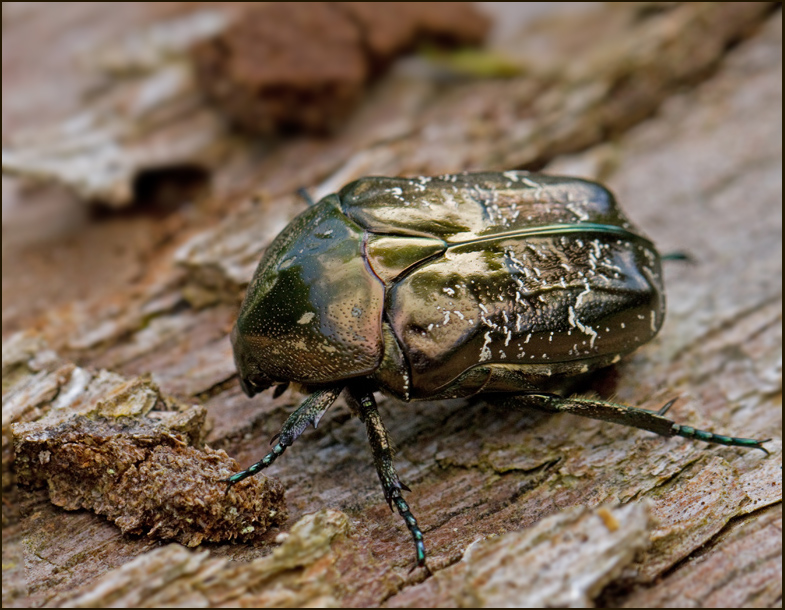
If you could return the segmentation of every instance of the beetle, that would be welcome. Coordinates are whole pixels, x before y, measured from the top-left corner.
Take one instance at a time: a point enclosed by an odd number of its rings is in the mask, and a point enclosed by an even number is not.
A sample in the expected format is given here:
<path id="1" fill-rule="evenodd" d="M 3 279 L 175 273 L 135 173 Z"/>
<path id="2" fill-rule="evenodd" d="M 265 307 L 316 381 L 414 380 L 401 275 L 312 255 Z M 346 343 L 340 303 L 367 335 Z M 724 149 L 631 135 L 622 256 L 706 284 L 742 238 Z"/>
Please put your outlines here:
<path id="1" fill-rule="evenodd" d="M 762 441 L 715 434 L 675 423 L 664 416 L 674 400 L 656 412 L 595 399 L 558 396 L 566 380 L 612 364 L 654 337 L 662 325 L 665 308 L 660 256 L 653 243 L 626 219 L 609 190 L 594 181 L 509 170 L 413 178 L 365 177 L 327 196 L 294 219 L 267 248 L 249 286 L 231 337 L 241 388 L 250 397 L 276 384 L 278 394 L 294 381 L 310 394 L 274 437 L 272 450 L 260 461 L 227 479 L 230 486 L 272 464 L 311 423 L 315 426 L 342 391 L 352 411 L 363 421 L 387 503 L 402 516 L 415 542 L 416 566 L 426 566 L 423 535 L 401 491 L 410 489 L 401 482 L 393 464 L 391 444 L 372 394 L 377 390 L 403 401 L 455 398 L 494 393 L 510 395 L 517 406 L 555 412 L 566 412 L 646 430 L 665 436 L 680 436 L 718 444 L 764 449 Z"/>

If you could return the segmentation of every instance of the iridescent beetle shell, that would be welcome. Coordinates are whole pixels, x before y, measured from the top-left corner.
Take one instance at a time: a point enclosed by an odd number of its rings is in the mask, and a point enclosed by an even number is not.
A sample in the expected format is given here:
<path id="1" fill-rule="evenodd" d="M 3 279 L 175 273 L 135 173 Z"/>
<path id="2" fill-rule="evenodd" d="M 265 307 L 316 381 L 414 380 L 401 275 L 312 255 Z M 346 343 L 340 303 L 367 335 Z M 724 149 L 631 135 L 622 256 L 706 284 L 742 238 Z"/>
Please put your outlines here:
<path id="1" fill-rule="evenodd" d="M 552 378 L 575 375 L 606 366 L 650 340 L 663 324 L 664 300 L 659 256 L 653 244 L 630 224 L 607 189 L 591 181 L 510 171 L 413 178 L 365 177 L 328 196 L 296 218 L 269 246 L 250 285 L 233 336 L 234 353 L 244 389 L 250 395 L 273 384 L 294 381 L 309 387 L 365 376 L 377 388 L 403 400 L 467 396 L 481 392 L 511 392 L 548 387 Z"/>

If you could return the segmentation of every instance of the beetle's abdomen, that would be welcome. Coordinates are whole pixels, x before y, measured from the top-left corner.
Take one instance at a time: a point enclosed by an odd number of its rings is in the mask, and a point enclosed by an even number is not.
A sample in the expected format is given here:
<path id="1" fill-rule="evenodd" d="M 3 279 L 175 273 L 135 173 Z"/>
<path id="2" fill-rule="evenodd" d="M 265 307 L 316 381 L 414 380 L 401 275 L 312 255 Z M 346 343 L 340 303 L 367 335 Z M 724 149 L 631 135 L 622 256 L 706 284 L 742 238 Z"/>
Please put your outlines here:
<path id="1" fill-rule="evenodd" d="M 442 256 L 430 260 L 388 288 L 386 311 L 411 366 L 412 397 L 432 395 L 471 367 L 497 363 L 530 366 L 534 372 L 559 375 L 568 369 L 574 373 L 576 362 L 584 363 L 587 372 L 595 361 L 606 363 L 616 355 L 624 355 L 652 338 L 661 325 L 664 310 L 658 257 L 649 242 L 630 233 L 582 229 L 571 232 L 560 226 L 555 234 L 516 236 L 507 235 L 450 246 Z"/>
<path id="2" fill-rule="evenodd" d="M 364 231 L 344 215 L 337 204 L 337 197 L 331 195 L 297 217 L 273 242 L 262 259 L 247 292 L 233 337 L 235 358 L 243 378 L 259 373 L 275 381 L 296 381 L 309 384 L 332 383 L 347 378 L 370 374 L 378 367 L 383 352 L 382 321 L 384 286 L 366 264 L 363 249 Z"/>

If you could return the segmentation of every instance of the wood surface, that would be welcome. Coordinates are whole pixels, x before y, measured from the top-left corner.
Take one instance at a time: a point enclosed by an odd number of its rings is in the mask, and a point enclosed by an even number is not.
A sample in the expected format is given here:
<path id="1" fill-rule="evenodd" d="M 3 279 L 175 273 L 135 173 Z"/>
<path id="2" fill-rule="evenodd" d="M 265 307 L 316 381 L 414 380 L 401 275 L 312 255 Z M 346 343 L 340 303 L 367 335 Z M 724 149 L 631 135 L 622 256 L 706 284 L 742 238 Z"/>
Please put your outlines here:
<path id="1" fill-rule="evenodd" d="M 776 3 L 611 3 L 563 10 L 496 2 L 481 7 L 497 23 L 488 45 L 496 55 L 480 75 L 418 56 L 401 59 L 370 88 L 356 113 L 333 135 L 261 138 L 232 131 L 195 85 L 186 43 L 160 51 L 173 23 L 202 38 L 222 29 L 226 16 L 211 3 L 3 3 L 3 14 L 3 230 L 3 607 L 334 606 L 780 607 L 782 592 L 781 484 L 782 330 L 782 13 Z M 588 383 L 583 391 L 652 410 L 678 396 L 670 415 L 680 423 L 737 436 L 772 439 L 764 452 L 699 444 L 569 416 L 506 411 L 484 400 L 403 403 L 379 396 L 381 412 L 398 450 L 395 462 L 426 538 L 431 575 L 414 569 L 410 534 L 384 501 L 361 424 L 340 401 L 265 473 L 280 482 L 286 496 L 264 505 L 271 529 L 219 542 L 201 542 L 188 532 L 105 504 L 119 493 L 112 485 L 113 452 L 86 451 L 106 441 L 77 418 L 117 418 L 138 470 L 134 500 L 172 514 L 165 464 L 171 464 L 172 482 L 203 460 L 216 470 L 252 464 L 268 450 L 268 441 L 303 397 L 292 389 L 276 400 L 271 391 L 249 400 L 238 388 L 228 335 L 253 267 L 274 236 L 306 206 L 295 193 L 302 186 L 317 198 L 362 175 L 411 175 L 515 168 L 586 177 L 608 184 L 633 222 L 665 252 L 686 251 L 691 261 L 665 263 L 668 314 L 656 339 Z M 190 508 L 221 501 L 184 485 L 182 501 Z M 172 455 L 139 449 L 150 439 L 172 448 Z M 278 489 L 278 483 L 260 477 L 259 489 Z"/>

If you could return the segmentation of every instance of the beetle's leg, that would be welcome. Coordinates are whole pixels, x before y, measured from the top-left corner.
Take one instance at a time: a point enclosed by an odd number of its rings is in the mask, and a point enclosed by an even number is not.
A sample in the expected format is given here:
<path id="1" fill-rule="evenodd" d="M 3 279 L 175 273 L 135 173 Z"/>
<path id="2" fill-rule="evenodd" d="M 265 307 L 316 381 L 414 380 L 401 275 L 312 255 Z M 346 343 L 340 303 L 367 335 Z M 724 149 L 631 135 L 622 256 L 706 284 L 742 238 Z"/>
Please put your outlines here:
<path id="1" fill-rule="evenodd" d="M 278 434 L 273 438 L 273 442 L 277 441 L 270 453 L 247 469 L 233 475 L 225 480 L 230 486 L 256 473 L 272 464 L 300 435 L 311 422 L 316 428 L 319 421 L 344 388 L 341 386 L 315 391 L 289 416 Z"/>
<path id="2" fill-rule="evenodd" d="M 516 397 L 525 406 L 552 412 L 564 412 L 641 429 L 665 436 L 678 436 L 717 444 L 759 449 L 768 455 L 769 451 L 762 444 L 772 439 L 760 440 L 733 437 L 709 432 L 678 424 L 663 416 L 676 400 L 671 400 L 658 411 L 651 411 L 601 400 L 578 398 L 564 398 L 546 394 L 527 393 Z"/>
<path id="3" fill-rule="evenodd" d="M 425 550 L 423 536 L 416 520 L 402 494 L 402 490 L 410 491 L 408 487 L 401 482 L 392 461 L 393 452 L 388 433 L 378 411 L 376 403 L 371 390 L 364 388 L 350 386 L 348 394 L 350 402 L 365 425 L 376 469 L 384 491 L 385 497 L 391 509 L 395 507 L 405 522 L 414 540 L 416 551 L 416 567 L 427 567 L 425 563 Z"/>

